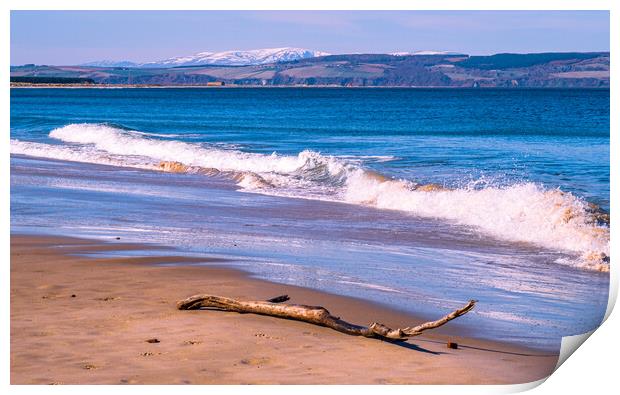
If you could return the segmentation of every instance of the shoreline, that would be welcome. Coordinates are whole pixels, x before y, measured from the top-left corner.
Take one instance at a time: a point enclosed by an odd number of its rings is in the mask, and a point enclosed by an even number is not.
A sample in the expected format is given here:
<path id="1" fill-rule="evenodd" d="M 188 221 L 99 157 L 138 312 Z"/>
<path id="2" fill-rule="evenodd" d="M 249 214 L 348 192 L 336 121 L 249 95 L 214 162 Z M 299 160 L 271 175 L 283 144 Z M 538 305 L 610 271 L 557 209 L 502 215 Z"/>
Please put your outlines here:
<path id="1" fill-rule="evenodd" d="M 610 87 L 503 87 L 499 86 L 491 87 L 471 87 L 449 86 L 351 86 L 329 85 L 236 85 L 229 84 L 222 86 L 194 85 L 177 85 L 123 84 L 37 84 L 19 83 L 19 86 L 12 82 L 9 88 L 22 89 L 178 89 L 287 89 L 375 89 L 422 90 L 426 89 L 431 90 L 509 90 L 513 91 L 538 90 L 594 90 L 609 91 Z"/>
<path id="2" fill-rule="evenodd" d="M 151 246 L 54 236 L 36 236 L 11 234 L 11 384 L 85 383 L 220 384 L 264 383 L 269 384 L 415 384 L 499 384 L 531 382 L 547 376 L 553 371 L 559 355 L 500 342 L 476 339 L 456 322 L 400 344 L 349 336 L 329 329 L 300 322 L 255 315 L 207 311 L 177 311 L 176 301 L 197 293 L 209 293 L 243 299 L 259 300 L 288 293 L 292 303 L 321 305 L 351 323 L 364 324 L 375 321 L 399 327 L 420 323 L 420 318 L 367 301 L 253 278 L 249 273 L 225 266 L 227 261 L 219 259 L 175 257 L 174 250 L 162 249 L 161 256 L 104 258 L 77 256 L 89 252 L 155 249 Z M 459 349 L 453 350 L 446 347 L 447 340 L 458 342 Z M 189 264 L 166 266 L 160 264 L 184 262 Z M 197 266 L 190 263 L 210 263 L 206 266 Z M 160 343 L 145 342 L 156 337 Z"/>

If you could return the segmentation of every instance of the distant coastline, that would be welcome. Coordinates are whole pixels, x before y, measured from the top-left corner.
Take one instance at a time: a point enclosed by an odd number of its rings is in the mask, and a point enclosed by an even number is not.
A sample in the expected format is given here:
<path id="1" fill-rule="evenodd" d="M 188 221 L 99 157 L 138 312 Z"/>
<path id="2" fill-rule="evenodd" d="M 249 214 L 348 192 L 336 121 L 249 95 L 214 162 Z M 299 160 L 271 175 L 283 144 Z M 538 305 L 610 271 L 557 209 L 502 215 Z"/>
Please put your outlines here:
<path id="1" fill-rule="evenodd" d="M 404 90 L 411 89 L 467 90 L 558 90 L 563 89 L 570 90 L 574 89 L 603 90 L 610 90 L 609 86 L 597 87 L 490 87 L 469 87 L 447 86 L 350 86 L 328 85 L 274 85 L 270 86 L 252 85 L 232 85 L 218 86 L 196 85 L 162 85 L 140 84 L 41 84 L 11 83 L 9 88 L 14 89 L 290 89 L 294 88 L 303 89 L 400 89 Z"/>
<path id="2" fill-rule="evenodd" d="M 218 86 L 196 85 L 180 85 L 116 84 L 32 84 L 11 83 L 10 88 L 13 89 L 401 89 L 405 90 L 410 89 L 429 89 L 452 90 L 557 90 L 564 89 L 568 90 L 577 89 L 581 90 L 585 89 L 590 90 L 610 90 L 609 86 L 597 87 L 582 87 L 578 86 L 574 87 L 524 87 L 514 88 L 498 86 L 484 87 L 440 86 L 350 86 L 328 85 L 273 85 L 269 86 L 253 85 L 234 85 Z"/>
<path id="3" fill-rule="evenodd" d="M 11 66 L 10 75 L 12 86 L 26 86 L 30 84 L 69 87 L 83 84 L 110 87 L 335 87 L 396 87 L 419 88 L 610 88 L 610 63 L 609 52 L 580 53 L 500 54 L 488 56 L 478 56 L 443 54 L 423 55 L 357 54 L 321 56 L 298 60 L 240 66 L 204 64 L 176 67 L 122 67 L 79 65 L 56 66 L 28 64 L 20 66 Z"/>

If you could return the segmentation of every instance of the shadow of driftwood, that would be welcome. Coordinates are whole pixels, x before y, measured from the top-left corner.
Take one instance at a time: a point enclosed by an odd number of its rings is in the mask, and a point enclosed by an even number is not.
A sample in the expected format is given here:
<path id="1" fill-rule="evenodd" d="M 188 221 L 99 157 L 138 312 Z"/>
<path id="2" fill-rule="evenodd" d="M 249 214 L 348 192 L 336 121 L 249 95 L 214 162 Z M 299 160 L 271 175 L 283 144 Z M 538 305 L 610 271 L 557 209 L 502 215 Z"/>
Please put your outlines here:
<path id="1" fill-rule="evenodd" d="M 467 349 L 471 349 L 489 352 L 502 354 L 519 356 L 538 357 L 557 357 L 558 354 L 523 353 L 504 350 L 472 346 L 466 345 L 459 343 L 458 346 L 460 348 Z M 440 344 L 445 344 L 445 342 L 433 340 L 424 339 L 420 339 L 417 341 L 422 342 Z"/>
<path id="2" fill-rule="evenodd" d="M 416 344 L 410 343 L 406 341 L 390 340 L 383 340 L 384 342 L 392 344 L 408 349 L 416 351 L 430 354 L 437 355 L 446 354 L 442 352 L 433 351 L 423 348 Z"/>

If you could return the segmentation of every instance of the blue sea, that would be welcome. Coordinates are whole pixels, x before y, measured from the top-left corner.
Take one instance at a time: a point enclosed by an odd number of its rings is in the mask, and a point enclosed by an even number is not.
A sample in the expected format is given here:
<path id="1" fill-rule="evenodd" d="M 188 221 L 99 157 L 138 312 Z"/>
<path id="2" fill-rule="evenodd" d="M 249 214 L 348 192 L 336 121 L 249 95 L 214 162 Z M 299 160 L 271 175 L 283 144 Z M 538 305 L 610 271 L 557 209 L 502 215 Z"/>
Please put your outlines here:
<path id="1" fill-rule="evenodd" d="M 169 245 L 188 255 L 226 257 L 232 264 L 261 278 L 362 298 L 433 319 L 476 298 L 477 308 L 458 320 L 463 327 L 475 328 L 475 336 L 557 351 L 562 336 L 583 333 L 599 326 L 607 306 L 609 283 L 610 96 L 608 90 L 444 89 L 165 88 L 159 89 L 11 89 L 11 231 L 16 233 L 56 234 Z"/>

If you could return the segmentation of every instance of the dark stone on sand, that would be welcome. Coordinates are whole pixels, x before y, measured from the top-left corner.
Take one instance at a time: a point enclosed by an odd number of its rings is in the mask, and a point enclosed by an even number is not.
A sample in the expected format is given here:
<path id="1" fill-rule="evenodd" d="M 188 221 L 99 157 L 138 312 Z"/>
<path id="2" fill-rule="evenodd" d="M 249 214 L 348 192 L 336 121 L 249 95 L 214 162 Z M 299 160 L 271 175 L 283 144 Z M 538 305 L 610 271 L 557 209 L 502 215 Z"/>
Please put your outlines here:
<path id="1" fill-rule="evenodd" d="M 146 342 L 149 343 L 160 343 L 160 341 L 156 338 L 150 338 L 152 339 L 147 339 Z"/>

